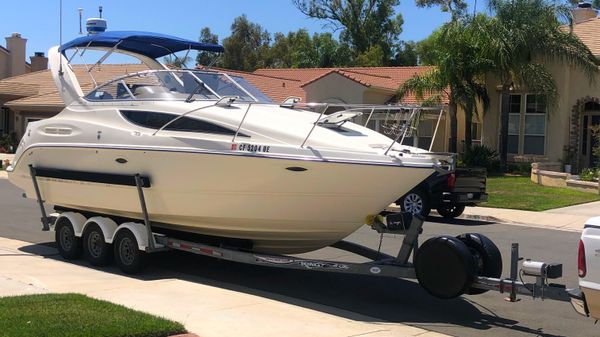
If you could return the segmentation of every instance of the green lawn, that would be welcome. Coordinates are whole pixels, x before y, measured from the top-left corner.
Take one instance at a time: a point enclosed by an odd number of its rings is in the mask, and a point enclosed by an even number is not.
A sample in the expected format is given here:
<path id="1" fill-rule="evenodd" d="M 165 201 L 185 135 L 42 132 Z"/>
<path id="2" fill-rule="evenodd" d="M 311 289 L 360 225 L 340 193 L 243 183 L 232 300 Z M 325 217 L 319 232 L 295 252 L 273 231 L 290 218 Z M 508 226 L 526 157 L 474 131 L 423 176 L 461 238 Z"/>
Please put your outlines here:
<path id="1" fill-rule="evenodd" d="M 181 324 L 127 308 L 104 301 L 96 300 L 79 294 L 47 294 L 39 295 L 8 297 L 0 298 L 0 337 L 51 337 L 55 336 L 66 337 L 161 337 L 185 333 L 185 329 Z"/>
<path id="2" fill-rule="evenodd" d="M 536 211 L 540 211 L 583 203 L 600 200 L 600 197 L 596 194 L 582 192 L 566 188 L 550 187 L 542 186 L 531 182 L 530 177 L 515 176 L 504 176 L 500 177 L 488 177 L 487 182 L 487 191 L 489 194 L 489 201 L 481 206 L 488 207 L 505 208 Z"/>

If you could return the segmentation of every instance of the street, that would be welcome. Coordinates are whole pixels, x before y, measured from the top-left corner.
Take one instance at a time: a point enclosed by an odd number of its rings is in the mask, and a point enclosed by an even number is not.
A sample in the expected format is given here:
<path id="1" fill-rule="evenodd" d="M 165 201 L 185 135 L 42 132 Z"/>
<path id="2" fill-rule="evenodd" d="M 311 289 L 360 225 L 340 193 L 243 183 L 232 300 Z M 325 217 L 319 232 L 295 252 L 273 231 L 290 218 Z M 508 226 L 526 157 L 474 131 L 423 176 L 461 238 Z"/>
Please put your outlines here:
<path id="1" fill-rule="evenodd" d="M 504 302 L 502 294 L 489 292 L 479 296 L 465 296 L 451 300 L 439 300 L 428 295 L 417 283 L 412 281 L 268 268 L 221 261 L 179 252 L 166 252 L 152 256 L 150 266 L 141 278 L 188 278 L 204 284 L 264 297 L 352 319 L 370 317 L 375 322 L 401 323 L 455 336 L 574 336 L 598 336 L 600 332 L 594 321 L 577 315 L 568 303 L 523 299 L 518 303 Z M 504 276 L 508 275 L 511 242 L 520 242 L 521 257 L 563 263 L 563 279 L 553 281 L 573 288 L 577 283 L 576 259 L 579 233 L 461 220 L 445 223 L 438 217 L 431 217 L 425 225 L 421 242 L 434 235 L 456 235 L 467 232 L 479 232 L 491 238 L 501 250 L 504 260 Z M 54 232 L 41 232 L 39 211 L 35 202 L 21 197 L 21 191 L 9 184 L 7 180 L 0 179 L 0 236 L 39 244 L 52 245 Z M 378 249 L 379 234 L 367 228 L 362 228 L 347 239 Z M 304 255 L 316 258 L 342 259 L 360 261 L 360 259 L 331 248 L 327 248 Z M 397 252 L 401 237 L 385 236 L 382 243 L 382 250 L 394 256 Z M 120 273 L 116 267 L 103 268 L 109 273 Z M 55 254 L 48 254 L 51 259 L 62 259 Z M 77 264 L 89 266 L 87 262 L 80 260 Z"/>

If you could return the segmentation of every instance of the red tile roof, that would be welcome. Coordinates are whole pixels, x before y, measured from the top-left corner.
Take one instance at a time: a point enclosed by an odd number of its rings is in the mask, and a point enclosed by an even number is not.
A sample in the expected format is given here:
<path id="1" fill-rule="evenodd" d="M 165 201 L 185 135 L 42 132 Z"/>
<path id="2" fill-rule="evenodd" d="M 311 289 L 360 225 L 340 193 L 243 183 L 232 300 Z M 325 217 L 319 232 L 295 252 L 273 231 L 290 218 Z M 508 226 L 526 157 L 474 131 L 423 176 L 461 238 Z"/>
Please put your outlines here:
<path id="1" fill-rule="evenodd" d="M 299 87 L 303 88 L 331 74 L 335 73 L 340 75 L 365 86 L 384 90 L 390 92 L 394 92 L 407 80 L 417 74 L 421 74 L 434 68 L 430 66 L 413 66 L 409 67 L 359 67 L 337 68 L 317 68 L 295 69 L 258 69 L 253 73 L 265 76 L 275 76 L 303 82 Z M 418 103 L 417 99 L 412 95 L 408 95 L 401 101 L 404 103 Z"/>
<path id="2" fill-rule="evenodd" d="M 573 32 L 591 51 L 596 57 L 600 57 L 600 17 L 596 17 L 577 23 L 573 24 Z M 565 27 L 565 31 L 569 28 Z"/>

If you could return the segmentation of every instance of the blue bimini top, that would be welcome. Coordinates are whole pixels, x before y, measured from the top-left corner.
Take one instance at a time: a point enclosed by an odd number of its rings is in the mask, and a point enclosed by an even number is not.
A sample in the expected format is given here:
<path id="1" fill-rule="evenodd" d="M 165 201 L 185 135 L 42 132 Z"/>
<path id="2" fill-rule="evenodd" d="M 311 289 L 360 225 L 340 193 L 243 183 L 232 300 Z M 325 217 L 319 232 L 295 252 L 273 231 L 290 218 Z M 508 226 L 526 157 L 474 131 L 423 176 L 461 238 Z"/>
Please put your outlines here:
<path id="1" fill-rule="evenodd" d="M 215 52 L 224 52 L 223 46 L 215 44 L 202 43 L 163 34 L 147 32 L 133 31 L 109 31 L 96 34 L 92 34 L 75 39 L 60 46 L 59 51 L 64 54 L 66 50 L 79 47 L 83 48 L 88 47 L 103 47 L 114 48 L 116 45 L 118 50 L 122 50 L 139 54 L 156 59 L 179 51 L 191 49 L 193 50 Z"/>

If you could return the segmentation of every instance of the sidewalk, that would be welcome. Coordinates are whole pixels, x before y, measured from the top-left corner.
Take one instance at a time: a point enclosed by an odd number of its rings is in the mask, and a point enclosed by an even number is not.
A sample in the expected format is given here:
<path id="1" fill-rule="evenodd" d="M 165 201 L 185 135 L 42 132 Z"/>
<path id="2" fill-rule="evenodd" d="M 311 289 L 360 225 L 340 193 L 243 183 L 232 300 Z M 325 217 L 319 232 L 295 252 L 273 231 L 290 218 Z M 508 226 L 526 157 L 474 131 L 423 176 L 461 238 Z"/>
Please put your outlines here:
<path id="1" fill-rule="evenodd" d="M 551 210 L 543 212 L 525 211 L 511 209 L 507 209 L 480 207 L 466 207 L 464 214 L 460 217 L 471 220 L 478 220 L 503 223 L 513 225 L 543 228 L 577 232 L 581 232 L 587 219 L 593 216 L 600 216 L 600 201 L 591 203 Z"/>
<path id="2" fill-rule="evenodd" d="M 279 301 L 222 288 L 205 285 L 201 278 L 179 277 L 169 272 L 170 279 L 156 273 L 139 278 L 123 276 L 113 268 L 103 271 L 61 261 L 54 249 L 35 245 L 36 253 L 47 257 L 27 253 L 21 248 L 32 244 L 0 237 L 0 296 L 52 292 L 76 292 L 181 322 L 190 331 L 203 337 L 242 336 L 348 336 L 367 335 L 371 337 L 398 336 L 440 337 L 445 335 L 397 323 L 381 323 L 376 319 L 330 307 L 318 311 L 288 303 L 301 303 L 301 300 L 283 298 Z M 334 316 L 324 312 L 340 313 Z"/>

